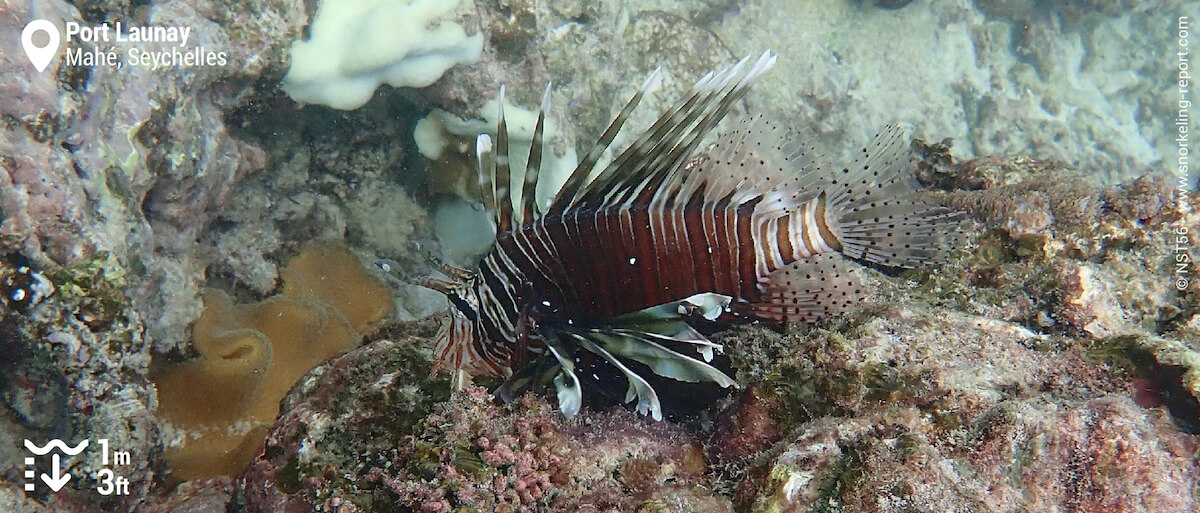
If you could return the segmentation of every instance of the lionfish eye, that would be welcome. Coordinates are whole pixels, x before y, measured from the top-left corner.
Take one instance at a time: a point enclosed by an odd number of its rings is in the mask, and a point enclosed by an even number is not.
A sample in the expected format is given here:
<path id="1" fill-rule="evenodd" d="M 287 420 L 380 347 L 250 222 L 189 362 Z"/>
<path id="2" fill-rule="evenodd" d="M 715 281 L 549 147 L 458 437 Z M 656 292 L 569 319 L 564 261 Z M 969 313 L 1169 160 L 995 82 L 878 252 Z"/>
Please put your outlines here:
<path id="1" fill-rule="evenodd" d="M 475 321 L 478 315 L 475 309 L 460 296 L 456 292 L 452 292 L 446 295 L 453 305 L 471 321 Z"/>

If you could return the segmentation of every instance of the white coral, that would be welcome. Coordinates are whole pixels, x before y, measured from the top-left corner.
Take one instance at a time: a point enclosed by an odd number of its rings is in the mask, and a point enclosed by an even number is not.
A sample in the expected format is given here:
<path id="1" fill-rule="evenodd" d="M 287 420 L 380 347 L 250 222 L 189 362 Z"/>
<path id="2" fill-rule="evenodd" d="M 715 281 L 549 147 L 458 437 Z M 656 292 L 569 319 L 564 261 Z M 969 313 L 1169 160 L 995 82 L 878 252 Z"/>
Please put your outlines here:
<path id="1" fill-rule="evenodd" d="M 311 24 L 311 37 L 306 41 L 296 41 L 291 48 L 291 65 L 282 85 L 285 92 L 297 102 L 325 105 L 342 110 L 356 109 L 366 103 L 380 84 L 386 83 L 396 87 L 425 87 L 436 81 L 453 65 L 477 62 L 482 51 L 483 39 L 481 34 L 467 36 L 460 24 L 438 20 L 452 12 L 461 1 L 457 0 L 327 0 L 322 2 Z"/>

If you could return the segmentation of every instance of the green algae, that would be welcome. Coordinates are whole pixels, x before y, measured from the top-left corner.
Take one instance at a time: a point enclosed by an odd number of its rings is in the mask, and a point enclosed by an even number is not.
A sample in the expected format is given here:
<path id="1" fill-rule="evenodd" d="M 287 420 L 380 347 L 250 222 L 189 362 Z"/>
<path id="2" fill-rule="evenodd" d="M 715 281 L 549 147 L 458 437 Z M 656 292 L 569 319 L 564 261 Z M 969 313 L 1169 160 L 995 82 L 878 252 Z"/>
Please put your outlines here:
<path id="1" fill-rule="evenodd" d="M 56 294 L 63 300 L 76 305 L 76 317 L 94 327 L 107 326 L 128 306 L 129 300 L 125 293 L 128 272 L 113 253 L 105 251 L 96 253 L 88 260 L 76 265 L 61 268 L 50 273 L 49 277 L 57 289 Z"/>
<path id="2" fill-rule="evenodd" d="M 311 469 L 302 469 L 296 457 L 293 457 L 277 471 L 275 484 L 276 488 L 285 493 L 292 494 L 299 492 L 303 489 L 303 482 L 304 476 L 311 473 Z"/>
<path id="3" fill-rule="evenodd" d="M 854 481 L 861 477 L 862 458 L 858 451 L 851 448 L 842 447 L 842 454 L 830 467 L 819 489 L 819 497 L 808 511 L 812 513 L 835 513 L 843 511 L 839 499 L 844 491 L 853 485 Z"/>

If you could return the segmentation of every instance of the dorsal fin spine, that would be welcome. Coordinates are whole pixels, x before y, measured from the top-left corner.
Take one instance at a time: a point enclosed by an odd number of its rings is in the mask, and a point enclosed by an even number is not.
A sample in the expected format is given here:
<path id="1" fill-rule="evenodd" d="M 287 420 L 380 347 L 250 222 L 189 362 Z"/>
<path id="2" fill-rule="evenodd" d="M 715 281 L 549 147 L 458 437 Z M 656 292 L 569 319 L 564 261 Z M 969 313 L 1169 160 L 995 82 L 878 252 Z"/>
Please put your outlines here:
<path id="1" fill-rule="evenodd" d="M 698 101 L 708 85 L 719 73 L 710 71 L 696 83 L 685 97 L 661 115 L 657 121 L 647 130 L 644 135 L 633 143 L 606 167 L 589 186 L 588 201 L 595 201 L 600 194 L 606 196 L 602 204 L 613 204 L 610 193 L 623 188 L 620 184 L 627 176 L 622 171 L 630 170 L 625 164 L 632 159 L 641 157 L 653 149 L 670 130 L 678 124 L 673 122 L 680 112 L 687 112 Z"/>
<path id="2" fill-rule="evenodd" d="M 549 103 L 551 87 L 551 83 L 547 83 L 542 98 L 538 113 L 523 181 L 521 198 L 522 204 L 522 223 L 528 223 L 534 221 L 540 213 L 540 207 L 537 203 L 536 189 L 543 153 L 543 134 L 546 114 L 549 110 Z"/>
<path id="3" fill-rule="evenodd" d="M 509 135 L 507 129 L 504 110 L 505 92 L 505 86 L 501 85 L 498 97 L 498 106 L 499 110 L 496 139 L 495 175 L 493 179 L 494 193 L 496 200 L 496 222 L 498 231 L 509 231 L 511 227 L 513 208 L 509 155 Z"/>
<path id="4" fill-rule="evenodd" d="M 494 212 L 496 208 L 496 204 L 493 184 L 494 164 L 492 157 L 492 143 L 490 135 L 485 133 L 478 136 L 476 142 L 476 158 L 479 186 L 485 210 L 489 212 Z"/>
<path id="5" fill-rule="evenodd" d="M 738 66 L 734 68 L 708 73 L 694 85 L 688 96 L 664 113 L 650 128 L 642 138 L 636 141 L 611 163 L 601 175 L 607 178 L 602 181 L 598 179 L 589 186 L 591 192 L 589 199 L 594 200 L 598 199 L 601 205 L 615 205 L 625 203 L 642 187 L 632 185 L 629 180 L 638 178 L 634 171 L 648 169 L 652 161 L 639 166 L 630 164 L 631 160 L 637 163 L 672 140 L 669 136 L 681 133 L 679 127 L 690 125 L 695 113 L 702 110 L 694 107 L 698 104 L 704 105 L 719 89 L 719 85 L 731 71 L 736 70 Z M 680 121 L 681 114 L 684 120 Z"/>
<path id="6" fill-rule="evenodd" d="M 690 110 L 682 122 L 673 124 L 676 128 L 672 137 L 659 142 L 651 153 L 654 157 L 642 166 L 643 180 L 614 202 L 620 203 L 626 201 L 648 201 L 652 198 L 661 198 L 663 202 L 669 202 L 679 190 L 679 183 L 684 177 L 682 173 L 686 160 L 692 155 L 704 136 L 724 117 L 732 105 L 743 97 L 748 87 L 760 74 L 773 65 L 775 57 L 766 52 L 743 75 L 743 70 L 749 58 L 745 58 L 733 67 L 716 75 L 711 86 L 706 85 L 707 93 L 698 107 Z M 689 127 L 684 130 L 677 127 Z"/>
<path id="7" fill-rule="evenodd" d="M 566 209 L 568 204 L 574 200 L 577 192 L 585 185 L 588 177 L 604 151 L 616 136 L 632 111 L 647 93 L 658 87 L 661 82 L 661 70 L 657 67 L 645 81 L 642 88 L 631 98 L 570 175 L 560 190 L 547 212 L 560 212 Z"/>

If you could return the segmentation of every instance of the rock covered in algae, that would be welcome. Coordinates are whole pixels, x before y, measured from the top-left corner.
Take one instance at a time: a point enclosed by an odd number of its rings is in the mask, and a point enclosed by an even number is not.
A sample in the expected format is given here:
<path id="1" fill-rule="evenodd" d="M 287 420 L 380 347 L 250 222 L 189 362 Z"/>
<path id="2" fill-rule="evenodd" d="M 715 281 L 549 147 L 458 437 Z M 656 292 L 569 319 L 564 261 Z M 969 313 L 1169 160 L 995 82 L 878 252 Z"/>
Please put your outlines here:
<path id="1" fill-rule="evenodd" d="M 754 511 L 800 512 L 818 510 L 889 512 L 950 509 L 999 512 L 1070 510 L 1126 512 L 1192 511 L 1198 506 L 1192 491 L 1198 475 L 1190 458 L 1195 442 L 1174 430 L 1164 418 L 1147 418 L 1128 398 L 1105 398 L 1071 404 L 1034 400 L 1005 402 L 949 437 L 937 420 L 911 407 L 888 408 L 871 415 L 851 418 L 828 418 L 810 423 L 791 440 L 760 478 L 762 488 L 750 509 Z"/>
<path id="2" fill-rule="evenodd" d="M 6 312 L 0 319 L 0 396 L 0 499 L 1 511 L 129 511 L 151 491 L 162 461 L 157 428 L 152 411 L 155 403 L 153 386 L 145 377 L 149 351 L 144 322 L 125 296 L 126 274 L 113 255 L 95 254 L 94 258 L 76 265 L 41 271 L 56 284 L 57 292 L 26 312 Z M 43 487 L 35 493 L 23 492 L 26 451 L 22 445 L 25 438 L 41 445 L 58 438 L 73 446 L 88 438 L 93 448 L 80 457 L 65 459 L 64 466 L 73 476 L 63 489 L 51 494 Z M 99 439 L 131 454 L 130 463 L 121 468 L 122 476 L 129 480 L 129 495 L 102 497 L 95 493 L 105 467 L 95 451 Z M 49 458 L 40 458 L 34 470 L 40 473 L 51 472 Z"/>
<path id="3" fill-rule="evenodd" d="M 499 406 L 485 390 L 471 385 L 445 403 L 448 382 L 443 378 L 429 380 L 430 355 L 426 340 L 437 323 L 427 323 L 412 337 L 397 332 L 394 340 L 379 340 L 320 366 L 288 397 L 281 417 L 247 475 L 244 492 L 248 511 L 462 511 L 662 511 L 731 512 L 729 501 L 710 492 L 711 481 L 700 445 L 676 425 L 651 421 L 622 410 L 590 412 L 570 422 L 542 397 L 526 396 L 510 405 Z"/>
<path id="4" fill-rule="evenodd" d="M 267 295 L 279 285 L 280 256 L 291 254 L 310 240 L 344 240 L 347 244 L 382 257 L 399 260 L 411 257 L 413 241 L 429 233 L 429 216 L 400 182 L 407 159 L 411 159 L 409 145 L 398 143 L 395 134 L 403 130 L 404 120 L 411 115 L 404 106 L 390 105 L 349 112 L 308 109 L 297 112 L 280 107 L 268 117 L 256 119 L 244 133 L 263 147 L 269 158 L 268 170 L 249 178 L 236 188 L 212 225 L 202 235 L 200 244 L 213 247 L 218 257 L 209 268 L 209 277 L 231 281 L 257 294 Z M 425 316 L 432 310 L 411 298 L 420 294 L 405 286 L 400 295 L 401 307 L 414 316 Z M 297 130 L 280 132 L 280 125 L 295 126 Z"/>
<path id="5" fill-rule="evenodd" d="M 186 51 L 225 52 L 225 66 L 72 66 L 61 50 L 45 72 L 38 73 L 21 52 L 5 52 L 2 64 L 13 71 L 0 92 L 0 114 L 13 121 L 0 129 L 0 207 L 6 214 L 0 222 L 0 253 L 17 249 L 41 266 L 77 266 L 89 261 L 96 253 L 112 253 L 120 264 L 132 270 L 128 293 L 132 304 L 142 313 L 152 343 L 164 350 L 185 341 L 187 326 L 199 312 L 198 287 L 205 267 L 192 235 L 203 229 L 239 181 L 264 165 L 263 151 L 233 134 L 225 122 L 226 112 L 243 106 L 251 88 L 283 61 L 286 44 L 303 28 L 303 6 L 290 0 L 257 0 L 233 10 L 218 2 L 166 1 L 138 7 L 125 2 L 88 2 L 74 6 L 59 0 L 36 3 L 7 3 L 0 7 L 0 32 L 6 40 L 19 41 L 26 20 L 44 18 L 63 30 L 66 23 L 90 24 L 106 21 L 192 28 Z M 106 47 L 124 58 L 131 46 L 147 52 L 171 51 L 173 43 L 114 41 Z M 90 44 L 75 48 L 90 51 Z"/>
<path id="6" fill-rule="evenodd" d="M 738 344 L 785 349 L 791 352 L 745 355 L 726 338 L 734 357 L 770 358 L 756 401 L 767 404 L 771 413 L 757 422 L 790 426 L 784 433 L 764 440 L 716 434 L 710 447 L 721 455 L 746 455 L 729 467 L 743 471 L 736 498 L 749 511 L 906 511 L 951 507 L 983 511 L 1024 511 L 1078 508 L 1082 511 L 1185 511 L 1198 507 L 1192 492 L 1200 477 L 1190 455 L 1198 439 L 1182 431 L 1164 408 L 1144 409 L 1134 400 L 1134 383 L 1121 367 L 1091 358 L 1086 345 L 1042 335 L 1016 324 L 917 306 L 895 308 L 846 332 L 815 331 L 781 336 L 750 330 L 738 337 Z"/>
<path id="7" fill-rule="evenodd" d="M 1164 177 L 1149 176 L 1105 188 L 1055 164 L 1024 158 L 987 158 L 958 163 L 927 158 L 922 176 L 951 190 L 944 200 L 971 215 L 972 246 L 944 268 L 901 274 L 917 282 L 915 288 L 884 280 L 862 310 L 823 327 L 799 328 L 784 336 L 748 327 L 721 335 L 742 381 L 759 382 L 725 410 L 708 450 L 735 477 L 734 502 L 748 511 L 904 511 L 951 508 L 975 511 L 1188 511 L 1196 509 L 1200 472 L 1194 461 L 1200 412 L 1196 382 L 1195 290 L 1176 290 L 1169 268 L 1178 226 L 1197 228 L 1196 201 L 1186 204 Z"/>
<path id="8" fill-rule="evenodd" d="M 236 306 L 225 293 L 209 290 L 205 296 L 205 309 L 194 329 L 193 343 L 200 358 L 164 369 L 154 378 L 160 403 L 159 415 L 181 438 L 169 446 L 166 455 L 174 475 L 183 480 L 238 473 L 250 460 L 279 411 L 278 402 L 298 379 L 321 361 L 360 344 L 362 332 L 391 313 L 391 291 L 364 270 L 353 252 L 339 246 L 317 243 L 290 260 L 284 272 L 285 282 L 281 294 L 257 303 Z"/>

